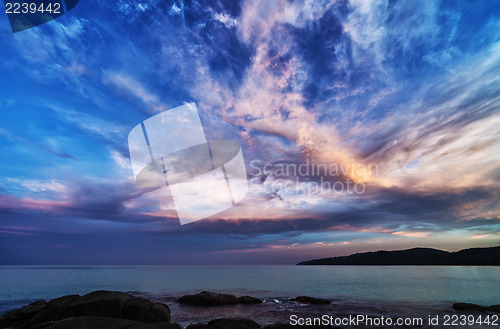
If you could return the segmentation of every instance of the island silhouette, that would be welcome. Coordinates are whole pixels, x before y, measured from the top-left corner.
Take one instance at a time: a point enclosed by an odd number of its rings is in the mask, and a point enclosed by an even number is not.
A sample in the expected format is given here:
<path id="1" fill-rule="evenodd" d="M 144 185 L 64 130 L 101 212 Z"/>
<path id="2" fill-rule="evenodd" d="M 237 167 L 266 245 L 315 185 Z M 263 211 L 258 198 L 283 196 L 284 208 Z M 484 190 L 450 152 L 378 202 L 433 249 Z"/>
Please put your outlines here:
<path id="1" fill-rule="evenodd" d="M 496 266 L 500 265 L 500 246 L 497 247 L 464 249 L 456 252 L 451 252 L 430 248 L 415 248 L 403 250 L 389 251 L 382 250 L 373 252 L 358 253 L 347 256 L 325 258 L 315 259 L 301 262 L 296 265 L 429 265 L 484 266 Z"/>

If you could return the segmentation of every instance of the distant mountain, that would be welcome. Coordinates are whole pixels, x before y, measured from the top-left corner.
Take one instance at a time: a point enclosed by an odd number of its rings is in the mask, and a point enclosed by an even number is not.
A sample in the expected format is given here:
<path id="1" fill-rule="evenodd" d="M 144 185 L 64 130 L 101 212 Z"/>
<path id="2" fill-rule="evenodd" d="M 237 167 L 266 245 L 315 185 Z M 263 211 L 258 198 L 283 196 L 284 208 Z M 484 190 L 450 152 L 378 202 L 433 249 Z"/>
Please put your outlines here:
<path id="1" fill-rule="evenodd" d="M 457 252 L 450 252 L 429 248 L 414 248 L 405 250 L 389 251 L 378 251 L 374 252 L 358 253 L 348 256 L 325 258 L 311 260 L 298 263 L 297 265 L 491 265 L 500 266 L 500 246 L 487 248 L 474 248 L 461 250 Z"/>

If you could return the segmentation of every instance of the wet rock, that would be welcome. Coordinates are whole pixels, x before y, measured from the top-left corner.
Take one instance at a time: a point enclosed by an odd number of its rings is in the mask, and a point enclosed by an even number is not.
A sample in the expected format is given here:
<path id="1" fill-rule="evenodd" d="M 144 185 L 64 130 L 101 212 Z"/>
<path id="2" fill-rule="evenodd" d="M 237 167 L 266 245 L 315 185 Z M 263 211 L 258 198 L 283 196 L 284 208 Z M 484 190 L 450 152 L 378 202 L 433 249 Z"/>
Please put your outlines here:
<path id="1" fill-rule="evenodd" d="M 0 328 L 11 327 L 23 329 L 37 326 L 41 328 L 54 325 L 60 320 L 68 318 L 96 317 L 120 319 L 125 319 L 149 323 L 170 323 L 170 313 L 169 309 L 166 305 L 159 303 L 155 303 L 139 297 L 135 297 L 127 293 L 110 291 L 96 291 L 83 296 L 75 295 L 69 295 L 54 299 L 49 302 L 41 301 L 34 303 L 17 310 L 8 313 L 0 317 Z M 88 321 L 95 321 L 94 318 Z"/>
<path id="2" fill-rule="evenodd" d="M 122 319 L 102 317 L 94 317 L 83 316 L 79 317 L 66 318 L 56 321 L 44 323 L 38 325 L 30 328 L 31 329 L 182 329 L 182 327 L 174 323 L 144 323 L 127 319 Z"/>
<path id="3" fill-rule="evenodd" d="M 186 295 L 179 298 L 178 302 L 184 304 L 194 305 L 201 306 L 217 306 L 226 305 L 237 304 L 237 299 L 235 295 L 214 293 L 210 292 L 204 291 L 197 294 L 191 295 Z"/>
<path id="4" fill-rule="evenodd" d="M 482 306 L 476 304 L 468 303 L 454 303 L 452 308 L 458 311 L 474 311 L 487 312 L 491 312 L 500 313 L 500 305 Z"/>
<path id="5" fill-rule="evenodd" d="M 242 297 L 237 297 L 237 303 L 240 304 L 257 304 L 262 303 L 262 301 L 261 299 L 250 296 L 240 296 Z"/>
<path id="6" fill-rule="evenodd" d="M 317 305 L 326 304 L 330 304 L 331 302 L 331 300 L 321 298 L 317 298 L 306 296 L 299 296 L 291 300 L 293 301 L 304 304 L 310 304 Z"/>
<path id="7" fill-rule="evenodd" d="M 139 297 L 128 300 L 123 307 L 123 318 L 139 321 L 143 321 L 146 315 L 149 311 L 152 305 L 150 301 L 140 297 Z"/>
<path id="8" fill-rule="evenodd" d="M 245 318 L 235 317 L 237 318 L 224 318 L 216 319 L 211 321 L 207 324 L 197 324 L 188 326 L 186 329 L 260 329 L 261 327 L 260 325 L 251 319 Z"/>
<path id="9" fill-rule="evenodd" d="M 0 328 L 3 328 L 7 326 L 24 320 L 34 316 L 36 313 L 47 305 L 47 302 L 44 300 L 39 300 L 23 307 L 19 309 L 11 311 L 3 315 L 0 319 Z"/>
<path id="10" fill-rule="evenodd" d="M 170 311 L 167 305 L 160 303 L 153 303 L 151 307 L 147 313 L 145 314 L 143 322 L 151 323 L 166 322 L 170 322 Z"/>
<path id="11" fill-rule="evenodd" d="M 131 295 L 123 292 L 107 291 L 95 291 L 83 296 L 79 296 L 67 303 L 63 304 L 60 316 L 60 318 L 65 318 L 83 316 L 98 316 L 116 318 L 122 318 L 122 311 L 123 307 L 129 299 L 136 298 Z"/>
<path id="12" fill-rule="evenodd" d="M 207 324 L 199 323 L 195 323 L 197 324 L 191 324 L 186 327 L 186 329 L 205 329 L 207 326 Z"/>
<path id="13" fill-rule="evenodd" d="M 281 324 L 272 324 L 267 326 L 266 326 L 262 329 L 291 329 L 298 328 L 317 329 L 343 329 L 339 327 L 327 326 L 315 326 L 301 325 Z"/>
<path id="14" fill-rule="evenodd" d="M 246 296 L 236 297 L 235 295 L 227 294 L 222 294 L 211 292 L 204 291 L 197 294 L 189 295 L 185 295 L 178 299 L 178 303 L 200 306 L 219 306 L 223 305 L 244 304 L 257 304 L 262 303 L 262 300 L 251 296 Z"/>

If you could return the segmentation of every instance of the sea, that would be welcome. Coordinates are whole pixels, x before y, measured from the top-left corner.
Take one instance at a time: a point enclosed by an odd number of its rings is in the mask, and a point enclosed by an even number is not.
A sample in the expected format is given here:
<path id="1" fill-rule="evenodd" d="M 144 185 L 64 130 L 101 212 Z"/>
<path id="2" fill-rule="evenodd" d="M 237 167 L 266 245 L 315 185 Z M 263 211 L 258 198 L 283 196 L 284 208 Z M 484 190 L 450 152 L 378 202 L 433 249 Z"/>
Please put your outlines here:
<path id="1" fill-rule="evenodd" d="M 406 328 L 450 328 L 444 324 L 446 317 L 461 316 L 451 307 L 456 301 L 484 305 L 500 304 L 500 267 L 474 266 L 306 266 L 284 265 L 179 265 L 135 266 L 0 266 L 0 315 L 40 299 L 48 300 L 70 294 L 84 294 L 97 290 L 111 290 L 128 292 L 134 295 L 166 303 L 171 309 L 172 322 L 176 322 L 184 327 L 192 323 L 205 323 L 214 318 L 241 316 L 251 318 L 263 325 L 271 323 L 290 323 L 291 319 L 313 319 L 328 315 L 330 321 L 358 316 L 375 319 L 381 317 L 395 319 L 422 318 L 422 325 L 400 326 Z M 182 295 L 196 293 L 201 291 L 208 291 L 233 294 L 238 296 L 249 295 L 263 299 L 265 303 L 253 305 L 235 305 L 206 308 L 182 305 L 176 302 Z M 294 297 L 302 295 L 332 299 L 331 305 L 305 305 L 292 301 Z M 344 322 L 343 328 L 396 328 L 395 324 L 371 326 Z M 495 326 L 480 324 L 476 321 L 460 328 L 490 328 Z M 429 320 L 437 317 L 440 322 L 431 324 Z M 480 313 L 470 313 L 475 317 L 487 315 Z M 496 327 L 500 329 L 500 321 Z"/>

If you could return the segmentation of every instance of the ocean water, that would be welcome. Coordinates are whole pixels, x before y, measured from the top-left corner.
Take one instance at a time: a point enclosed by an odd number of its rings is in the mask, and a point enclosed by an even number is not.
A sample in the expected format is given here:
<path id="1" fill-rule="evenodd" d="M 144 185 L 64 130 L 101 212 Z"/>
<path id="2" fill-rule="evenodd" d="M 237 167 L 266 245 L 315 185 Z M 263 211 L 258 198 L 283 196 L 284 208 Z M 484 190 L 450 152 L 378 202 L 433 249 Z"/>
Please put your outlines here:
<path id="1" fill-rule="evenodd" d="M 229 266 L 170 266 L 0 266 L 0 314 L 40 299 L 48 300 L 68 294 L 83 294 L 100 289 L 124 291 L 167 303 L 172 311 L 173 321 L 183 324 L 203 321 L 228 314 L 252 317 L 266 323 L 286 321 L 293 312 L 312 314 L 326 312 L 339 314 L 366 313 L 378 315 L 409 315 L 453 312 L 451 305 L 455 302 L 465 302 L 485 305 L 500 304 L 500 267 L 420 266 L 271 266 L 267 265 Z M 243 305 L 205 309 L 184 306 L 176 303 L 176 299 L 184 294 L 200 292 L 204 290 L 260 297 L 265 300 L 264 304 L 252 307 Z M 330 298 L 334 302 L 327 306 L 309 306 L 293 303 L 288 299 L 301 295 Z"/>

